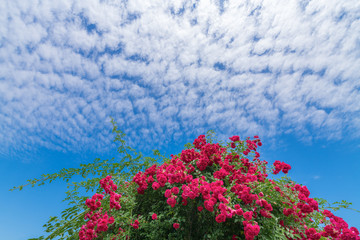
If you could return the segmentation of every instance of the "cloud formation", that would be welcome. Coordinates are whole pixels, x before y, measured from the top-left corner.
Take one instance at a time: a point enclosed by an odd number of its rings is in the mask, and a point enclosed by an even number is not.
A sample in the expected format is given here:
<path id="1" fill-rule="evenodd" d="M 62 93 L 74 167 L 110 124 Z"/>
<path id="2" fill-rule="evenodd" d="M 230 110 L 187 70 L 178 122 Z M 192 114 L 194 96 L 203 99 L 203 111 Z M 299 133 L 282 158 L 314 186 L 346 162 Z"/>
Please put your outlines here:
<path id="1" fill-rule="evenodd" d="M 272 137 L 285 133 L 295 134 L 301 138 L 318 138 L 339 139 L 346 135 L 355 138 L 360 138 L 360 2 L 356 0 L 340 1 L 318 1 L 302 0 L 276 1 L 250 0 L 246 1 L 202 0 L 146 1 L 130 0 L 126 1 L 96 0 L 82 2 L 70 0 L 58 1 L 36 1 L 7 0 L 0 8 L 0 154 L 7 155 L 43 147 L 63 151 L 106 151 L 111 142 L 109 116 L 113 116 L 136 143 L 155 144 L 166 144 L 167 139 L 173 140 L 203 133 L 207 129 L 214 129 L 225 136 L 237 133 L 247 136 L 253 134 Z"/>

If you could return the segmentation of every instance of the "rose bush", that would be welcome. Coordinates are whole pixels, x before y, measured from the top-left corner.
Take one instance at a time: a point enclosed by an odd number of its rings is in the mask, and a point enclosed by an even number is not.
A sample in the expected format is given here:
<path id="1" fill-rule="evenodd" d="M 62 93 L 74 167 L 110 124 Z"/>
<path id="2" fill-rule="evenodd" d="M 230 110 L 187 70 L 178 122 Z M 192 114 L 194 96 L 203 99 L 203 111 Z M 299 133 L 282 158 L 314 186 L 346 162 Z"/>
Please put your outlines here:
<path id="1" fill-rule="evenodd" d="M 296 183 L 286 176 L 279 179 L 270 179 L 268 174 L 288 173 L 292 169 L 290 165 L 276 160 L 270 168 L 267 161 L 260 159 L 260 155 L 256 149 L 263 144 L 257 135 L 252 139 L 240 140 L 239 136 L 232 136 L 228 144 L 221 144 L 208 141 L 203 134 L 194 140 L 193 147 L 183 150 L 179 155 L 172 155 L 170 159 L 159 165 L 155 164 L 136 174 L 130 182 L 123 182 L 119 185 L 115 184 L 117 175 L 107 176 L 100 181 L 100 185 L 103 191 L 86 200 L 87 211 L 84 217 L 85 221 L 78 234 L 80 240 L 105 239 L 269 239 L 337 239 L 360 240 L 359 231 L 353 227 L 349 227 L 345 221 L 328 210 L 324 209 L 323 201 L 311 198 L 307 187 Z"/>

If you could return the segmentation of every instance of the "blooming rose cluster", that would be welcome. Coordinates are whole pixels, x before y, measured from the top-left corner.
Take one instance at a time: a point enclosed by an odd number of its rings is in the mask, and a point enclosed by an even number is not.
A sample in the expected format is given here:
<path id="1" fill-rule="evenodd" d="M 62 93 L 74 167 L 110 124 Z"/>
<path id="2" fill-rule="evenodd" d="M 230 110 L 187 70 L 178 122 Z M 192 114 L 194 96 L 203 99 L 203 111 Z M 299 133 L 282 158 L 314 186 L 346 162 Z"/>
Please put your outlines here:
<path id="1" fill-rule="evenodd" d="M 244 229 L 249 232 L 247 239 L 251 239 L 258 234 L 256 221 L 252 221 L 252 216 L 259 214 L 255 211 L 258 210 L 260 216 L 269 218 L 272 210 L 272 206 L 267 200 L 260 198 L 257 194 L 253 193 L 249 184 L 257 182 L 265 182 L 267 175 L 261 166 L 266 164 L 258 159 L 260 155 L 256 152 L 254 159 L 250 161 L 246 158 L 239 160 L 240 156 L 237 154 L 227 153 L 226 149 L 217 144 L 213 144 L 207 143 L 204 135 L 200 135 L 194 142 L 195 149 L 188 149 L 181 152 L 180 157 L 174 155 L 169 163 L 165 163 L 160 166 L 154 165 L 144 172 L 140 172 L 136 174 L 133 180 L 138 186 L 137 191 L 140 194 L 144 194 L 150 183 L 153 190 L 163 189 L 167 204 L 174 208 L 180 201 L 184 207 L 187 205 L 188 199 L 199 199 L 201 204 L 198 208 L 199 212 L 205 209 L 210 212 L 215 212 L 215 221 L 219 223 L 225 222 L 227 218 L 231 218 L 244 215 L 243 219 L 251 222 L 250 226 Z M 203 176 L 195 178 L 192 173 L 196 171 L 204 172 L 208 167 L 216 166 L 217 171 L 213 172 L 214 181 Z M 243 204 L 253 208 L 255 212 L 249 211 L 245 213 L 238 203 L 234 205 L 229 193 L 234 193 L 237 198 L 242 200 Z M 248 139 L 246 143 L 247 148 L 243 151 L 255 151 L 260 140 L 256 139 L 252 141 Z M 223 180 L 226 180 L 233 184 L 230 190 L 226 188 Z M 237 135 L 229 139 L 235 142 L 241 141 Z M 178 197 L 181 190 L 181 198 Z M 176 186 L 181 186 L 180 189 Z"/>
<path id="2" fill-rule="evenodd" d="M 260 227 L 256 224 L 254 225 L 247 221 L 243 221 L 245 236 L 246 239 L 254 239 L 254 237 L 258 235 L 260 231 Z"/>
<path id="3" fill-rule="evenodd" d="M 85 219 L 89 219 L 89 220 L 86 224 L 82 226 L 79 232 L 79 239 L 82 240 L 91 240 L 97 237 L 97 234 L 101 232 L 106 232 L 108 229 L 108 225 L 114 223 L 114 219 L 113 216 L 109 217 L 107 213 L 102 214 L 101 211 L 95 213 L 91 212 L 86 214 Z"/>
<path id="4" fill-rule="evenodd" d="M 99 182 L 101 187 L 103 188 L 106 193 L 111 194 L 109 193 L 117 190 L 117 185 L 111 180 L 111 176 L 109 176 L 105 177 L 106 178 L 100 180 L 100 182 Z"/>
<path id="5" fill-rule="evenodd" d="M 348 228 L 348 224 L 341 218 L 334 215 L 329 211 L 324 209 L 323 213 L 325 216 L 325 218 L 329 218 L 331 224 L 325 226 L 324 231 L 320 232 L 321 236 L 327 237 L 331 237 L 335 239 L 351 239 L 358 240 L 360 239 L 359 234 L 359 230 L 354 227 Z"/>
<path id="6" fill-rule="evenodd" d="M 291 166 L 290 165 L 283 162 L 281 162 L 277 160 L 276 160 L 273 165 L 274 165 L 275 169 L 273 171 L 274 174 L 278 174 L 281 171 L 286 174 L 288 173 L 288 172 L 291 168 Z"/>
<path id="7" fill-rule="evenodd" d="M 86 224 L 82 226 L 79 232 L 79 240 L 91 240 L 97 237 L 99 232 L 106 232 L 108 229 L 108 225 L 114 223 L 114 219 L 111 215 L 110 217 L 107 212 L 103 213 L 103 208 L 98 209 L 101 205 L 101 201 L 105 196 L 101 194 L 95 193 L 92 198 L 86 200 L 85 204 L 89 207 L 90 211 L 85 216 L 85 220 L 90 219 Z M 109 205 L 110 210 L 114 208 L 118 211 L 121 207 L 119 202 L 121 195 L 114 192 L 117 190 L 117 185 L 111 180 L 111 176 L 107 176 L 106 178 L 100 180 L 100 184 L 106 193 L 110 195 L 110 207 Z M 96 212 L 94 211 L 99 210 Z"/>
<path id="8" fill-rule="evenodd" d="M 232 236 L 234 240 L 242 229 L 246 240 L 252 240 L 261 233 L 262 226 L 258 224 L 273 217 L 274 208 L 283 215 L 276 217 L 280 219 L 279 225 L 292 234 L 298 234 L 304 239 L 312 239 L 317 240 L 322 237 L 331 237 L 335 239 L 360 240 L 359 233 L 356 228 L 349 228 L 345 222 L 328 211 L 321 212 L 329 219 L 330 224 L 325 225 L 324 231 L 306 226 L 314 211 L 320 212 L 317 201 L 309 197 L 310 193 L 306 186 L 292 183 L 281 185 L 268 178 L 266 168 L 267 162 L 259 159 L 260 155 L 257 151 L 257 147 L 263 145 L 257 135 L 253 140 L 247 139 L 241 142 L 239 136 L 230 137 L 231 142 L 227 148 L 218 144 L 208 143 L 204 135 L 200 135 L 194 142 L 194 148 L 183 150 L 179 156 L 171 155 L 171 160 L 159 166 L 155 164 L 142 172 L 138 172 L 131 181 L 137 185 L 137 194 L 141 195 L 150 192 L 157 192 L 170 207 L 174 211 L 186 207 L 189 201 L 196 202 L 196 209 L 200 212 L 207 211 L 208 215 L 213 217 L 217 224 L 222 224 L 229 219 L 235 218 L 242 224 Z M 91 210 L 88 216 L 90 220 L 81 230 L 82 239 L 93 239 L 97 232 L 107 229 L 107 225 L 113 222 L 112 218 L 104 217 L 100 212 L 92 213 L 101 206 L 102 195 L 94 195 L 93 198 L 87 200 L 86 204 Z M 120 194 L 115 193 L 117 188 L 109 176 L 100 181 L 100 185 L 110 197 L 110 209 L 120 209 Z M 275 160 L 273 173 L 277 174 L 281 171 L 286 174 L 291 169 L 291 165 Z M 267 186 L 268 190 L 283 200 L 282 202 L 275 202 L 271 196 L 263 193 L 259 186 Z M 129 225 L 138 230 L 141 222 L 137 219 Z M 148 212 L 152 220 L 157 220 L 157 214 Z M 177 222 L 172 222 L 174 229 L 178 229 L 181 225 Z M 104 222 L 99 225 L 100 221 Z"/>
<path id="9" fill-rule="evenodd" d="M 95 211 L 97 209 L 101 206 L 101 200 L 102 200 L 104 195 L 95 193 L 92 198 L 86 200 L 85 204 L 89 207 L 91 211 Z"/>
<path id="10" fill-rule="evenodd" d="M 139 222 L 137 219 L 134 221 L 135 222 L 130 224 L 134 229 L 138 229 L 139 227 Z"/>

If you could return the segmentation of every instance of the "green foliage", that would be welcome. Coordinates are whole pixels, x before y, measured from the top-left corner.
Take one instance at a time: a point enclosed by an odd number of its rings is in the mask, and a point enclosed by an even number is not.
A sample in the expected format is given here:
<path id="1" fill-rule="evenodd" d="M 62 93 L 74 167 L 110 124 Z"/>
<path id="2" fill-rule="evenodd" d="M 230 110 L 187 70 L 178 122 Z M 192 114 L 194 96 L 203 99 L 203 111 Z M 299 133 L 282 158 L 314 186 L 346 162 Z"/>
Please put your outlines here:
<path id="1" fill-rule="evenodd" d="M 29 180 L 27 184 L 12 188 L 10 191 L 17 190 L 21 190 L 26 186 L 31 185 L 32 187 L 44 185 L 46 183 L 50 183 L 56 180 L 62 180 L 68 182 L 66 197 L 64 200 L 68 203 L 69 207 L 61 212 L 61 217 L 51 217 L 45 225 L 45 232 L 50 234 L 47 237 L 41 236 L 37 238 L 33 238 L 33 240 L 50 239 L 78 239 L 78 232 L 80 228 L 85 222 L 84 218 L 86 211 L 85 200 L 90 197 L 95 192 L 100 192 L 99 180 L 109 175 L 115 176 L 113 179 L 117 185 L 123 185 L 126 181 L 130 181 L 133 175 L 147 168 L 157 162 L 162 162 L 168 159 L 157 150 L 153 151 L 155 157 L 145 157 L 134 149 L 127 145 L 124 139 L 125 135 L 117 126 L 113 119 L 110 120 L 113 126 L 112 132 L 115 133 L 114 142 L 120 145 L 117 149 L 119 155 L 117 159 L 113 158 L 109 160 L 103 160 L 96 158 L 92 163 L 84 164 L 80 164 L 79 168 L 62 169 L 57 173 L 49 174 L 45 174 L 40 178 Z M 69 182 L 74 176 L 81 176 L 83 180 L 76 182 Z"/>

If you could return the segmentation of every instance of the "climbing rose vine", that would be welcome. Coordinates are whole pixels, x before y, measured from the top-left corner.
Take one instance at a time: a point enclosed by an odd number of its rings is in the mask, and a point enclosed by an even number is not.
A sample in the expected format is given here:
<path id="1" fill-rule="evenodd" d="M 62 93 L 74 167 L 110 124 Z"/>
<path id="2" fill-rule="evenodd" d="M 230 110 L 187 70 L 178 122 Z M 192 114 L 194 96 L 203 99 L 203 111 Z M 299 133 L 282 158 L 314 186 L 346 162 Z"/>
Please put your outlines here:
<path id="1" fill-rule="evenodd" d="M 82 226 L 79 232 L 79 240 L 106 239 L 243 239 L 249 240 L 256 239 L 333 239 L 360 240 L 359 231 L 354 227 L 349 227 L 345 221 L 328 210 L 322 208 L 317 200 L 310 197 L 310 193 L 307 187 L 296 183 L 286 176 L 279 179 L 270 179 L 268 174 L 288 173 L 291 169 L 291 165 L 276 160 L 270 168 L 267 161 L 260 159 L 260 155 L 257 150 L 262 143 L 257 135 L 252 139 L 240 140 L 239 136 L 230 137 L 230 142 L 226 144 L 213 143 L 206 140 L 205 135 L 200 135 L 193 143 L 193 148 L 185 149 L 178 155 L 171 155 L 171 159 L 160 165 L 154 164 L 143 172 L 138 172 L 131 181 L 117 186 L 112 179 L 116 179 L 116 176 L 108 176 L 100 181 L 100 186 L 104 190 L 85 201 L 88 211 L 85 216 L 86 223 Z"/>

